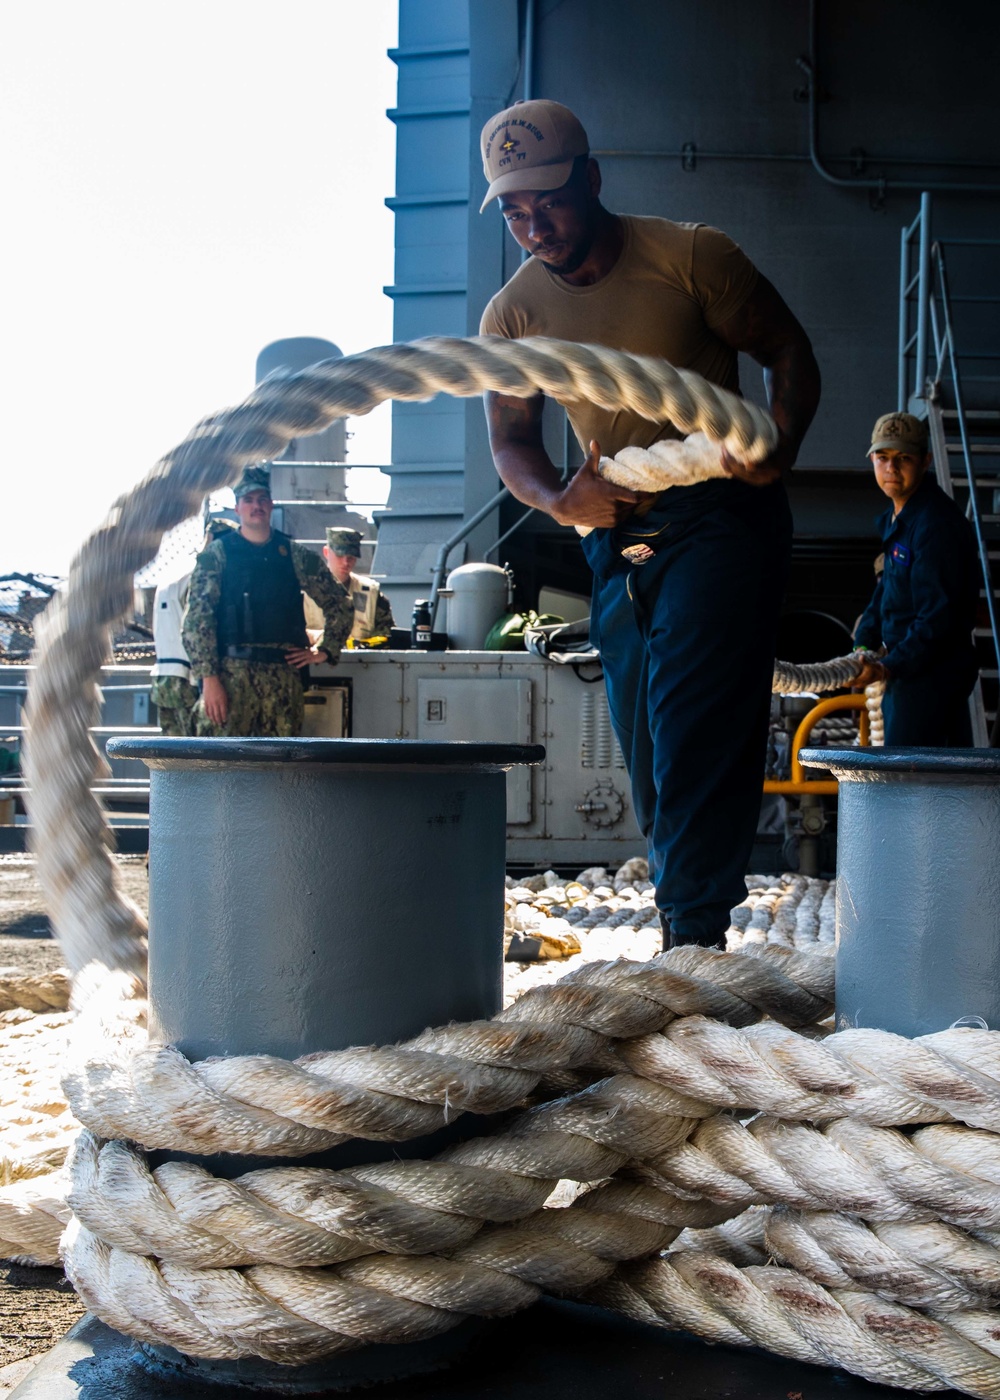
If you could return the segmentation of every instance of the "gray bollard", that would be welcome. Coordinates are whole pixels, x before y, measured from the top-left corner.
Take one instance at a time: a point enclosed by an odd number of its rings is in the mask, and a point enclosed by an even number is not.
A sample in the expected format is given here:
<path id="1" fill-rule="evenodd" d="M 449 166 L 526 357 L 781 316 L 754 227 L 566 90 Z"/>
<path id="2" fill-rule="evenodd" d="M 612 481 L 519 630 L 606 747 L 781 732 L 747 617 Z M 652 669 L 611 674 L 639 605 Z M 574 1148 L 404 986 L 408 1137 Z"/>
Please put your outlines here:
<path id="1" fill-rule="evenodd" d="M 506 768 L 539 760 L 545 750 L 528 746 L 369 740 L 153 738 L 113 740 L 115 756 L 140 758 L 150 767 L 150 1040 L 177 1045 L 188 1057 L 264 1053 L 291 1058 L 319 1050 L 407 1039 L 429 1025 L 494 1015 L 501 1003 Z"/>
<path id="2" fill-rule="evenodd" d="M 829 769 L 841 783 L 838 800 L 836 1019 L 838 1029 L 855 1026 L 876 1027 L 910 1037 L 931 1033 L 964 1021 L 1000 1030 L 1000 752 L 993 750 L 863 748 L 846 750 L 808 749 L 799 754 L 804 765 Z"/>
<path id="3" fill-rule="evenodd" d="M 544 758 L 542 746 L 408 741 L 285 739 L 194 739 L 157 737 L 116 739 L 107 746 L 117 757 L 142 759 L 150 769 L 149 1031 L 152 1042 L 176 1044 L 193 1061 L 214 1055 L 269 1054 L 287 1058 L 354 1045 L 390 1044 L 449 1021 L 489 1018 L 502 1007 L 502 941 L 507 769 Z M 143 1348 L 154 1367 L 197 1383 L 235 1385 L 275 1394 L 316 1393 L 437 1368 L 447 1361 L 471 1331 L 465 1325 L 432 1341 L 369 1348 L 311 1366 L 290 1368 L 257 1361 L 203 1362 L 160 1348 Z M 295 1163 L 339 1167 L 396 1156 L 423 1156 L 478 1128 L 474 1120 L 461 1120 L 450 1130 L 403 1144 L 355 1142 Z M 230 1178 L 274 1160 L 228 1156 L 193 1159 Z M 185 1154 L 157 1153 L 154 1163 Z"/>

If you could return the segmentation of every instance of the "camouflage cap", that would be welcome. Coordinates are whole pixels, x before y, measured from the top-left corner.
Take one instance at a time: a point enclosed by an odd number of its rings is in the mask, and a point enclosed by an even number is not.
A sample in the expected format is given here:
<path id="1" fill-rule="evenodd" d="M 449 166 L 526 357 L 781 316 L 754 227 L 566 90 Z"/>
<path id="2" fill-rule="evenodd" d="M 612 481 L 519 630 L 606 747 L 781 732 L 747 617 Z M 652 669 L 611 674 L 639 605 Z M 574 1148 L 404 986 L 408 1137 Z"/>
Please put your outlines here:
<path id="1" fill-rule="evenodd" d="M 327 528 L 326 533 L 327 546 L 333 553 L 344 556 L 360 557 L 362 537 L 360 531 L 344 528 Z"/>
<path id="2" fill-rule="evenodd" d="M 219 517 L 211 517 L 206 523 L 206 532 L 201 547 L 203 551 L 207 550 L 214 541 L 221 538 L 234 531 L 237 527 L 229 521 Z"/>
<path id="3" fill-rule="evenodd" d="M 235 498 L 238 502 L 242 497 L 253 491 L 264 490 L 270 497 L 270 476 L 267 468 L 260 466 L 252 466 L 244 469 L 242 476 L 233 488 Z"/>
<path id="4" fill-rule="evenodd" d="M 874 427 L 868 454 L 878 451 L 896 450 L 922 457 L 928 453 L 928 431 L 926 422 L 906 412 L 896 412 L 880 416 Z"/>

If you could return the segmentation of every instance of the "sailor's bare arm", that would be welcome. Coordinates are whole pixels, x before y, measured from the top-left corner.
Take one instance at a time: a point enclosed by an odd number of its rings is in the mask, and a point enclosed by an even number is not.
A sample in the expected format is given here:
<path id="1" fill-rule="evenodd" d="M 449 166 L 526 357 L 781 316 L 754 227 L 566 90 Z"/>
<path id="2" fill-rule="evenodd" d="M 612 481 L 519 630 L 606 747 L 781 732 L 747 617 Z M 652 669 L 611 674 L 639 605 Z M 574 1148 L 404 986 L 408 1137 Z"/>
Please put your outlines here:
<path id="1" fill-rule="evenodd" d="M 610 528 L 628 517 L 645 495 L 608 483 L 597 474 L 601 447 L 592 441 L 587 459 L 571 479 L 565 483 L 545 450 L 542 434 L 543 395 L 525 399 L 489 392 L 484 396 L 492 452 L 497 471 L 504 483 L 518 500 L 546 512 L 560 524 Z"/>
<path id="2" fill-rule="evenodd" d="M 736 314 L 714 329 L 714 333 L 727 344 L 750 355 L 762 366 L 770 410 L 779 428 L 779 445 L 767 460 L 755 466 L 747 466 L 727 456 L 726 465 L 734 475 L 753 484 L 766 485 L 794 464 L 801 443 L 817 409 L 820 395 L 820 373 L 806 332 L 773 285 L 762 275 L 748 299 Z"/>

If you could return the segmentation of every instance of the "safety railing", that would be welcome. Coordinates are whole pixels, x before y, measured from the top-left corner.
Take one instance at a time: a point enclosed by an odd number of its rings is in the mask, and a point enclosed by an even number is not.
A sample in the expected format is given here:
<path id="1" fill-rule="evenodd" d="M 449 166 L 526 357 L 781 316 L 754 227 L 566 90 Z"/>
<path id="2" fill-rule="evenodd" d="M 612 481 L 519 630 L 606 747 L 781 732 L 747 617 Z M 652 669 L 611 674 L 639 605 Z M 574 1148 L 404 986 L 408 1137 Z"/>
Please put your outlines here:
<path id="1" fill-rule="evenodd" d="M 790 779 L 764 779 L 763 792 L 787 795 L 833 796 L 837 794 L 839 786 L 835 779 L 808 779 L 799 758 L 800 751 L 806 744 L 816 723 L 825 716 L 840 711 L 854 710 L 859 712 L 859 744 L 867 747 L 871 741 L 866 698 L 860 693 L 829 697 L 817 702 L 800 721 L 793 736 L 790 754 Z"/>
<path id="2" fill-rule="evenodd" d="M 129 820 L 134 813 L 148 804 L 150 779 L 143 769 L 133 777 L 118 777 L 107 774 L 95 778 L 91 791 L 106 801 L 113 826 L 121 820 Z M 146 673 L 148 667 L 106 665 L 103 669 L 100 687 L 102 697 L 114 694 L 149 695 L 150 683 L 148 676 L 142 681 L 118 681 L 118 674 Z M 29 690 L 28 679 L 35 668 L 29 662 L 3 667 L 5 673 L 18 676 L 16 681 L 0 680 L 0 696 L 18 717 Z M 108 738 L 120 735 L 151 736 L 160 732 L 155 724 L 98 723 L 87 728 L 101 752 Z M 24 773 L 16 767 L 0 773 L 0 802 L 30 798 L 31 790 Z M 0 724 L 0 747 L 22 748 L 27 734 L 26 726 L 16 721 Z M 0 849 L 10 849 L 4 843 L 6 830 L 13 826 L 25 830 L 19 814 L 14 822 L 0 820 Z"/>

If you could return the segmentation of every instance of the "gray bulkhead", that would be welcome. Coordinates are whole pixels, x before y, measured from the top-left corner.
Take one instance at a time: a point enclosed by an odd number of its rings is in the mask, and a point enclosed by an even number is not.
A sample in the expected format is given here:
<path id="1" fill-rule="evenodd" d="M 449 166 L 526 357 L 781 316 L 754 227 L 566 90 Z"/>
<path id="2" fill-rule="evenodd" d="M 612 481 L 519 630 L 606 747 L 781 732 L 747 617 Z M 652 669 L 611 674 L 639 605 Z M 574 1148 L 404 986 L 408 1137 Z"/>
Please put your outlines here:
<path id="1" fill-rule="evenodd" d="M 605 203 L 615 210 L 714 224 L 733 236 L 781 291 L 812 337 L 824 378 L 823 404 L 803 448 L 793 488 L 798 544 L 788 606 L 816 606 L 817 591 L 845 622 L 853 622 L 870 589 L 879 493 L 867 477 L 864 449 L 871 423 L 895 405 L 900 231 L 916 214 L 920 188 L 933 189 L 938 233 L 995 234 L 997 198 L 946 191 L 947 184 L 1000 184 L 994 91 L 995 9 L 987 0 L 969 0 L 957 10 L 940 0 L 884 0 L 876 7 L 859 0 L 632 0 L 553 3 L 549 0 L 399 0 L 398 103 L 390 114 L 397 128 L 396 226 L 395 339 L 476 332 L 485 303 L 515 269 L 521 256 L 493 206 L 480 216 L 483 182 L 478 145 L 479 130 L 491 114 L 527 93 L 563 100 L 582 116 L 603 171 Z M 498 490 L 480 402 L 439 399 L 429 404 L 394 404 L 391 490 L 374 563 L 401 615 L 424 590 L 438 545 Z M 490 560 L 515 565 L 519 606 L 532 606 L 540 584 L 586 589 L 578 545 L 537 512 Z M 449 566 L 482 557 L 524 510 L 508 500 L 453 552 Z M 580 461 L 577 443 L 567 440 L 562 412 L 552 411 L 545 427 L 555 463 Z M 800 59 L 814 62 L 818 172 L 809 158 L 809 79 Z M 740 365 L 744 393 L 761 398 L 761 370 L 749 360 Z M 816 579 L 816 542 L 839 541 L 826 576 Z"/>

